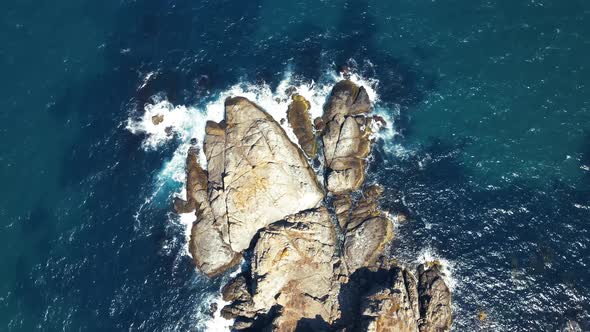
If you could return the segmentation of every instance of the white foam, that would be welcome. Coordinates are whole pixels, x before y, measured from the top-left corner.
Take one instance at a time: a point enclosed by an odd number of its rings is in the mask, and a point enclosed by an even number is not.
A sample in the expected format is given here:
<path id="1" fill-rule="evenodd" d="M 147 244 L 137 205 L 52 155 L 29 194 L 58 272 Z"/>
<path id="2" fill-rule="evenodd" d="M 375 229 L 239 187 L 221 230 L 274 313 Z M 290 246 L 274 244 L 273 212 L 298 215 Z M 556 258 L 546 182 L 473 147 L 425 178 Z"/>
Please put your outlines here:
<path id="1" fill-rule="evenodd" d="M 206 106 L 204 110 L 200 110 L 192 106 L 174 105 L 161 96 L 157 95 L 152 98 L 152 103 L 144 105 L 143 115 L 138 119 L 132 118 L 127 121 L 126 127 L 132 134 L 145 134 L 146 136 L 141 146 L 146 150 L 154 150 L 160 147 L 175 137 L 181 142 L 181 144 L 171 160 L 165 167 L 162 175 L 170 177 L 177 181 L 182 181 L 183 175 L 179 175 L 179 169 L 184 174 L 184 165 L 186 158 L 186 153 L 189 147 L 192 138 L 197 138 L 201 143 L 205 133 L 205 124 L 207 120 L 220 121 L 223 119 L 223 101 L 220 105 L 217 103 L 211 103 Z M 155 116 L 162 116 L 162 122 L 157 125 L 151 120 Z M 206 160 L 202 151 L 199 160 L 205 166 Z"/>
<path id="2" fill-rule="evenodd" d="M 191 233 L 193 223 L 196 221 L 196 216 L 194 212 L 190 213 L 187 213 L 179 214 L 179 223 L 184 226 L 185 226 L 184 232 L 185 238 L 185 246 L 184 244 L 185 253 L 187 256 L 192 257 L 189 250 L 189 244 Z"/>
<path id="3" fill-rule="evenodd" d="M 205 325 L 205 331 L 210 332 L 223 332 L 230 331 L 232 324 L 233 326 L 234 320 L 232 319 L 228 320 L 221 316 L 221 312 L 222 308 L 230 303 L 223 300 L 222 296 L 219 295 L 214 299 L 214 303 L 216 303 L 217 309 L 213 315 L 212 319 L 208 320 Z M 230 279 L 234 278 L 242 272 L 241 265 L 237 270 L 231 273 L 228 277 Z"/>
<path id="4" fill-rule="evenodd" d="M 202 107 L 181 105 L 173 105 L 161 95 L 153 96 L 150 103 L 144 105 L 142 115 L 138 117 L 131 117 L 126 124 L 126 129 L 135 134 L 144 134 L 145 138 L 142 144 L 143 149 L 148 151 L 157 149 L 176 137 L 180 144 L 170 160 L 166 162 L 158 176 L 161 181 L 172 180 L 182 184 L 185 180 L 185 168 L 186 154 L 190 146 L 191 139 L 196 138 L 201 147 L 205 135 L 205 125 L 208 120 L 219 122 L 224 118 L 224 100 L 229 97 L 242 96 L 247 98 L 263 108 L 278 122 L 286 118 L 286 112 L 290 101 L 289 88 L 307 99 L 311 105 L 310 111 L 312 119 L 323 115 L 323 106 L 335 82 L 345 78 L 341 75 L 327 73 L 321 84 L 314 81 L 300 82 L 289 71 L 274 90 L 266 83 L 259 84 L 241 83 L 234 85 L 223 91 Z M 364 86 L 371 100 L 375 102 L 380 99 L 376 91 L 379 81 L 372 79 L 366 79 L 353 73 L 350 78 L 356 84 Z M 297 140 L 287 121 L 282 125 L 290 139 L 297 144 Z M 199 160 L 202 165 L 206 166 L 206 159 L 201 148 L 199 156 Z M 152 119 L 155 116 L 162 116 L 162 122 L 156 125 Z M 144 79 L 144 83 L 154 77 L 155 73 L 148 73 Z M 392 122 L 385 111 L 382 115 L 387 119 L 390 127 Z M 393 138 L 393 134 L 386 130 L 386 136 Z"/>
<path id="5" fill-rule="evenodd" d="M 230 331 L 232 324 L 233 326 L 234 320 L 232 319 L 228 320 L 221 316 L 221 309 L 230 303 L 223 300 L 221 296 L 215 298 L 214 304 L 216 302 L 217 308 L 212 318 L 208 320 L 205 324 L 205 331 L 210 332 L 225 332 Z"/>
<path id="6" fill-rule="evenodd" d="M 453 273 L 454 267 L 453 263 L 435 253 L 431 248 L 425 248 L 419 255 L 416 261 L 417 264 L 422 264 L 431 263 L 437 261 L 441 267 L 442 277 L 446 284 L 452 292 L 456 289 L 458 284 L 457 280 L 453 277 Z"/>

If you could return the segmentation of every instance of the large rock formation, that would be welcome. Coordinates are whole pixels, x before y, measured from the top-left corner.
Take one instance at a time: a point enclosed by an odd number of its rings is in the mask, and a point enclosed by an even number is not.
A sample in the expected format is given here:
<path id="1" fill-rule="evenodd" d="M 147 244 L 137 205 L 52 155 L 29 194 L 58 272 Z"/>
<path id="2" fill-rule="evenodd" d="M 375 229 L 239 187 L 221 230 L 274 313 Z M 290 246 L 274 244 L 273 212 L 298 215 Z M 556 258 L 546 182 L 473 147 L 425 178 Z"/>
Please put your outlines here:
<path id="1" fill-rule="evenodd" d="M 378 205 L 383 189 L 376 185 L 364 186 L 365 159 L 370 153 L 370 137 L 373 118 L 369 117 L 371 103 L 365 90 L 346 79 L 336 84 L 325 106 L 323 118 L 315 120 L 315 131 L 308 114 L 309 102 L 295 94 L 288 110 L 288 119 L 305 154 L 290 140 L 278 123 L 261 108 L 244 98 L 237 97 L 226 100 L 224 121 L 220 123 L 207 122 L 204 150 L 208 163 L 208 173 L 197 163 L 196 148 L 190 149 L 187 161 L 187 201 L 177 200 L 174 205 L 179 212 L 195 212 L 197 219 L 193 226 L 189 248 L 199 269 L 209 276 L 218 275 L 237 263 L 243 252 L 248 251 L 245 272 L 228 283 L 222 290 L 223 299 L 231 303 L 222 309 L 222 316 L 234 319 L 234 330 L 313 331 L 447 331 L 451 323 L 450 293 L 437 266 L 420 267 L 418 283 L 411 272 L 395 263 L 389 256 L 393 233 L 393 223 Z M 324 171 L 327 197 L 305 155 L 312 157 L 317 153 L 318 139 L 323 143 Z"/>
<path id="2" fill-rule="evenodd" d="M 223 185 L 223 193 L 218 197 L 224 197 L 225 204 L 218 209 L 212 209 L 216 219 L 222 222 L 226 219 L 228 224 L 228 241 L 233 250 L 239 252 L 248 248 L 253 237 L 260 229 L 273 222 L 295 213 L 318 206 L 324 195 L 314 172 L 297 146 L 291 142 L 282 128 L 269 114 L 245 98 L 237 97 L 226 100 L 225 119 L 225 145 L 217 159 L 223 159 L 223 169 L 221 174 Z"/>

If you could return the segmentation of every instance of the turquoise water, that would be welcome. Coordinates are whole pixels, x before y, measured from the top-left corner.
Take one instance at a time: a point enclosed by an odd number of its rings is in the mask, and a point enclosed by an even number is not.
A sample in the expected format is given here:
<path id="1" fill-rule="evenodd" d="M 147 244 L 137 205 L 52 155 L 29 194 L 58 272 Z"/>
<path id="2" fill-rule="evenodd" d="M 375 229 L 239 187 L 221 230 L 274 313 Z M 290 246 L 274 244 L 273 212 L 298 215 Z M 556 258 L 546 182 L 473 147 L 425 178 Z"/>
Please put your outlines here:
<path id="1" fill-rule="evenodd" d="M 47 330 L 203 330 L 209 305 L 222 280 L 208 281 L 196 272 L 184 248 L 184 228 L 170 212 L 170 198 L 182 185 L 165 173 L 181 140 L 170 140 L 153 150 L 142 145 L 146 135 L 133 135 L 126 129 L 127 119 L 138 117 L 154 95 L 164 96 L 175 105 L 194 106 L 198 111 L 239 81 L 254 87 L 264 82 L 275 88 L 288 71 L 304 82 L 325 80 L 326 73 L 345 63 L 376 84 L 379 110 L 394 119 L 395 136 L 383 136 L 376 147 L 371 179 L 386 185 L 387 207 L 406 209 L 411 219 L 397 228 L 395 253 L 410 265 L 426 253 L 448 261 L 455 283 L 455 330 L 555 331 L 574 319 L 586 330 L 590 329 L 590 239 L 590 86 L 590 4 L 586 1 L 360 1 L 192 1 L 63 1 L 58 2 L 14 1 L 0 3 L 0 69 L 0 164 L 3 189 L 0 193 L 0 256 L 4 266 L 0 275 L 0 330 L 16 331 Z M 486 322 L 476 320 L 480 309 L 489 313 Z"/>

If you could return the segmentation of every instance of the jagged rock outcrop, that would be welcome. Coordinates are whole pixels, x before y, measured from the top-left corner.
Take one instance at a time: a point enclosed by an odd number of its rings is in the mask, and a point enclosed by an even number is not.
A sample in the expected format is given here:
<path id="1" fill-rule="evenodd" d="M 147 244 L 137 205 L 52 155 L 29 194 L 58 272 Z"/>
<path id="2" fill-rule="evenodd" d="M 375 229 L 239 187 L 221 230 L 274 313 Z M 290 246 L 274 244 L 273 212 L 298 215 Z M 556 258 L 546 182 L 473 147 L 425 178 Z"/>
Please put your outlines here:
<path id="1" fill-rule="evenodd" d="M 408 331 L 415 332 L 448 331 L 451 321 L 450 292 L 437 265 L 419 267 L 418 282 L 412 274 L 389 257 L 393 234 L 393 221 L 380 209 L 379 202 L 383 189 L 377 185 L 364 185 L 365 162 L 371 147 L 370 137 L 373 118 L 368 115 L 371 105 L 367 92 L 347 79 L 335 85 L 324 109 L 324 115 L 314 121 L 315 133 L 309 117 L 309 103 L 299 95 L 293 95 L 287 118 L 303 151 L 288 138 L 285 132 L 271 116 L 249 100 L 239 97 L 226 99 L 225 118 L 221 123 L 207 122 L 203 149 L 208 163 L 208 172 L 199 165 L 196 148 L 191 148 L 187 158 L 187 201 L 176 199 L 174 208 L 181 213 L 196 213 L 197 221 L 193 224 L 189 248 L 197 267 L 208 276 L 218 275 L 237 263 L 245 250 L 247 259 L 245 271 L 222 288 L 223 300 L 230 303 L 220 310 L 223 317 L 234 320 L 233 330 L 312 331 Z M 325 182 L 327 197 L 306 157 L 313 158 L 317 153 L 319 138 L 323 144 Z"/>
<path id="2" fill-rule="evenodd" d="M 325 163 L 328 170 L 327 182 L 327 189 L 334 194 L 340 194 L 349 192 L 359 189 L 364 179 L 365 158 L 368 156 L 370 148 L 371 119 L 364 115 L 370 111 L 371 105 L 367 92 L 363 87 L 359 87 L 350 81 L 344 80 L 335 85 L 324 109 L 323 122 L 325 126 L 323 137 Z"/>
<path id="3" fill-rule="evenodd" d="M 313 158 L 317 155 L 317 145 L 309 111 L 311 105 L 304 97 L 298 94 L 294 94 L 292 97 L 292 101 L 287 110 L 287 119 L 294 133 L 298 140 L 299 144 L 308 157 Z"/>
<path id="4" fill-rule="evenodd" d="M 420 332 L 437 332 L 449 330 L 452 321 L 451 306 L 451 294 L 449 289 L 443 280 L 439 262 L 434 262 L 430 267 L 423 265 L 418 266 L 419 282 L 418 287 L 419 299 L 420 321 L 419 328 Z"/>
<path id="5" fill-rule="evenodd" d="M 450 330 L 451 320 L 451 300 L 450 293 L 444 282 L 438 265 L 434 264 L 429 269 L 422 264 L 418 269 L 420 275 L 418 283 L 412 274 L 405 269 L 395 267 L 385 270 L 379 270 L 369 275 L 374 280 L 366 292 L 361 291 L 359 295 L 361 299 L 360 309 L 362 317 L 360 330 L 365 331 L 398 332 L 441 332 Z M 367 285 L 357 284 L 353 286 L 362 288 Z"/>
<path id="6" fill-rule="evenodd" d="M 362 298 L 361 312 L 364 318 L 364 327 L 366 331 L 377 332 L 377 331 L 418 332 L 418 322 L 419 318 L 418 301 L 416 282 L 412 274 L 405 270 L 399 269 L 395 269 L 389 273 L 394 276 L 392 284 L 375 286 Z"/>
<path id="7" fill-rule="evenodd" d="M 198 164 L 195 151 L 190 151 L 187 160 L 187 188 L 188 198 L 186 202 L 176 200 L 175 207 L 180 213 L 196 210 L 197 220 L 193 226 L 189 248 L 200 270 L 211 277 L 238 263 L 241 252 L 248 248 L 252 239 L 260 229 L 289 215 L 318 206 L 324 195 L 315 175 L 303 154 L 274 119 L 258 106 L 244 98 L 237 97 L 226 100 L 225 120 L 220 123 L 207 122 L 204 150 L 208 163 L 208 174 Z"/>
<path id="8" fill-rule="evenodd" d="M 290 217 L 283 221 L 275 223 L 263 230 L 253 252 L 252 265 L 253 277 L 256 281 L 256 289 L 253 296 L 254 305 L 258 309 L 270 308 L 276 305 L 280 306 L 281 313 L 272 324 L 279 330 L 288 331 L 294 330 L 300 319 L 320 317 L 326 321 L 331 322 L 337 310 L 332 278 L 334 274 L 333 264 L 337 242 L 335 228 L 325 207 L 315 210 L 301 213 Z"/>
<path id="9" fill-rule="evenodd" d="M 392 221 L 379 209 L 378 200 L 383 191 L 382 187 L 376 186 L 371 186 L 364 191 L 363 196 L 358 201 L 349 203 L 350 198 L 346 199 L 340 198 L 336 200 L 337 205 L 336 210 L 339 223 L 345 234 L 343 259 L 350 274 L 359 268 L 364 267 L 373 266 L 386 247 L 393 238 L 393 228 Z M 348 206 L 348 211 L 343 209 Z"/>
<path id="10" fill-rule="evenodd" d="M 215 222 L 208 199 L 207 188 L 207 175 L 198 162 L 196 148 L 190 148 L 187 159 L 187 201 L 183 201 L 179 199 L 175 199 L 175 206 L 177 211 L 185 213 L 195 211 L 196 217 L 196 221 L 192 226 L 189 244 L 189 249 L 197 266 L 201 271 L 209 276 L 215 276 L 225 271 L 230 267 L 238 263 L 240 259 L 240 254 L 232 250 L 224 239 L 223 233 L 223 229 Z"/>

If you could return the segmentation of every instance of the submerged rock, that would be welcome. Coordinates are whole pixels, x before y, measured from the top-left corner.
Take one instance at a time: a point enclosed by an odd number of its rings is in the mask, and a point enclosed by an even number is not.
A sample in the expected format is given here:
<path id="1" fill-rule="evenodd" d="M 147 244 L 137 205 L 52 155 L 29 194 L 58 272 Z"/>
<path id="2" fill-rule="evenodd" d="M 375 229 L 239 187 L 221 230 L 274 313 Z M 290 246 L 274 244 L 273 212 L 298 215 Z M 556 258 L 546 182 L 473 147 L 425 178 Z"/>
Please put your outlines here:
<path id="1" fill-rule="evenodd" d="M 302 149 L 289 140 L 284 130 L 266 111 L 243 97 L 227 98 L 225 105 L 225 118 L 221 123 L 208 122 L 203 146 L 208 165 L 207 172 L 199 165 L 196 148 L 190 148 L 187 158 L 187 200 L 175 199 L 174 206 L 179 213 L 195 213 L 196 220 L 192 227 L 189 249 L 199 270 L 211 277 L 219 275 L 238 263 L 244 253 L 249 258 L 244 272 L 230 281 L 222 290 L 223 300 L 230 303 L 220 310 L 223 317 L 234 320 L 233 330 L 314 331 L 448 331 L 451 321 L 450 292 L 437 265 L 421 266 L 418 271 L 418 283 L 412 274 L 389 257 L 393 233 L 393 221 L 380 209 L 379 202 L 383 189 L 376 185 L 364 186 L 366 160 L 371 148 L 370 136 L 373 118 L 368 116 L 372 104 L 365 90 L 347 79 L 335 85 L 327 102 L 322 117 L 314 120 L 315 133 L 309 115 L 309 103 L 301 96 L 294 94 L 286 116 Z M 323 152 L 325 188 L 329 194 L 325 200 L 324 189 L 307 159 Z M 323 150 L 319 152 L 315 134 L 323 144 Z"/>

